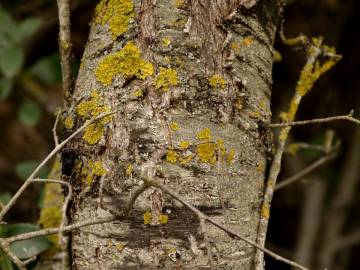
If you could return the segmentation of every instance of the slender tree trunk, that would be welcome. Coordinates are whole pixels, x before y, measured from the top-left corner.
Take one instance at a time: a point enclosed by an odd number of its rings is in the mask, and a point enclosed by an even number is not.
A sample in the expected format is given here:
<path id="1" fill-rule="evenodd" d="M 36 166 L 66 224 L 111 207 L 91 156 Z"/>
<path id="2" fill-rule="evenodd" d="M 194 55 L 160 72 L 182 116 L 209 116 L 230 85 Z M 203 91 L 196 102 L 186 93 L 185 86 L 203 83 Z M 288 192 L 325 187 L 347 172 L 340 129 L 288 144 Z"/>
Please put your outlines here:
<path id="1" fill-rule="evenodd" d="M 178 192 L 182 197 L 213 218 L 252 240 L 256 240 L 270 141 L 268 133 L 263 124 L 270 121 L 270 103 L 273 42 L 280 9 L 276 1 L 212 0 L 133 0 L 103 0 L 97 6 L 76 84 L 73 99 L 63 116 L 66 133 L 70 133 L 88 119 L 103 112 L 116 111 L 114 115 L 89 126 L 78 140 L 69 145 L 63 155 L 66 165 L 64 169 L 74 188 L 74 195 L 69 217 L 71 222 L 110 214 L 100 206 L 100 190 L 103 189 L 103 204 L 114 211 L 125 209 L 130 195 L 143 183 L 144 178 L 156 178 Z M 199 222 L 193 214 L 160 190 L 149 188 L 139 196 L 126 220 L 83 228 L 72 233 L 71 244 L 73 269 L 208 269 L 211 261 L 215 269 L 251 269 L 255 250 L 242 242 L 231 238 L 211 225 L 206 224 L 206 238 L 200 230 Z"/>

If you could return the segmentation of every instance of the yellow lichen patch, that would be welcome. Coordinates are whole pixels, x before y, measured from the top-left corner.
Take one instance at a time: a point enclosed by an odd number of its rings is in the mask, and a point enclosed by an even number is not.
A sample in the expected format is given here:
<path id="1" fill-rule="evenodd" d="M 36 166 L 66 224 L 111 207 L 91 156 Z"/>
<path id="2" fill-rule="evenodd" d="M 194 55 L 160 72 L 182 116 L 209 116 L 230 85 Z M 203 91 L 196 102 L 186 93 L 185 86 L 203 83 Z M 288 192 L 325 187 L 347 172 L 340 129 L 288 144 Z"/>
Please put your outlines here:
<path id="1" fill-rule="evenodd" d="M 261 213 L 260 213 L 263 218 L 268 219 L 269 219 L 270 215 L 270 211 L 268 206 L 265 202 L 262 206 L 261 211 Z"/>
<path id="2" fill-rule="evenodd" d="M 171 130 L 175 132 L 179 130 L 180 127 L 178 123 L 176 122 L 171 122 L 170 125 L 169 124 Z"/>
<path id="3" fill-rule="evenodd" d="M 103 162 L 101 161 L 94 161 L 90 160 L 89 162 L 89 166 L 91 169 L 93 175 L 97 176 L 101 176 L 105 174 L 107 172 L 103 165 Z"/>
<path id="4" fill-rule="evenodd" d="M 242 44 L 246 46 L 250 46 L 253 42 L 253 39 L 252 38 L 248 36 L 249 37 L 244 37 L 242 41 Z"/>
<path id="5" fill-rule="evenodd" d="M 126 173 L 127 175 L 131 175 L 133 171 L 133 167 L 132 164 L 130 164 L 127 166 Z"/>
<path id="6" fill-rule="evenodd" d="M 182 141 L 180 142 L 179 143 L 179 147 L 181 150 L 185 150 L 186 149 L 190 146 L 190 142 L 188 141 Z"/>
<path id="7" fill-rule="evenodd" d="M 178 154 L 173 150 L 169 150 L 167 151 L 166 160 L 171 163 L 176 163 L 178 158 Z"/>
<path id="8" fill-rule="evenodd" d="M 151 212 L 148 211 L 143 214 L 143 219 L 145 225 L 146 223 L 146 225 L 151 223 L 152 217 L 152 216 Z"/>
<path id="9" fill-rule="evenodd" d="M 171 38 L 169 37 L 165 37 L 163 38 L 161 43 L 164 48 L 168 48 L 171 43 Z"/>
<path id="10" fill-rule="evenodd" d="M 233 162 L 235 157 L 235 151 L 234 149 L 230 149 L 230 150 L 226 158 L 228 163 L 229 163 L 229 164 Z"/>
<path id="11" fill-rule="evenodd" d="M 211 131 L 209 128 L 205 128 L 203 129 L 197 133 L 197 137 L 198 139 L 204 141 L 213 139 L 212 138 Z"/>
<path id="12" fill-rule="evenodd" d="M 238 98 L 235 103 L 235 107 L 239 110 L 242 110 L 243 108 L 243 99 L 242 98 Z"/>
<path id="13" fill-rule="evenodd" d="M 293 143 L 289 144 L 287 148 L 287 152 L 291 155 L 296 155 L 299 149 L 300 149 L 300 145 L 297 143 Z"/>
<path id="14" fill-rule="evenodd" d="M 226 82 L 224 78 L 219 74 L 216 74 L 212 75 L 209 79 L 209 83 L 212 88 L 216 88 L 225 89 L 226 85 Z"/>
<path id="15" fill-rule="evenodd" d="M 179 9 L 184 7 L 185 3 L 185 0 L 174 0 L 175 7 Z"/>
<path id="16" fill-rule="evenodd" d="M 235 52 L 239 52 L 241 47 L 239 42 L 234 41 L 230 43 L 230 45 L 231 49 L 235 51 Z"/>
<path id="17" fill-rule="evenodd" d="M 281 62 L 282 60 L 282 56 L 280 52 L 276 50 L 274 50 L 273 53 L 273 61 L 276 62 Z"/>
<path id="18" fill-rule="evenodd" d="M 154 81 L 155 88 L 157 89 L 161 89 L 165 92 L 168 91 L 170 86 L 175 86 L 178 84 L 177 71 L 171 68 L 166 68 L 160 67 L 160 70 L 157 76 Z"/>
<path id="19" fill-rule="evenodd" d="M 72 117 L 71 116 L 67 116 L 64 121 L 64 125 L 66 129 L 72 129 L 74 125 L 74 121 Z"/>
<path id="20" fill-rule="evenodd" d="M 256 111 L 250 111 L 249 114 L 250 117 L 253 118 L 257 119 L 260 118 L 261 114 L 260 116 L 260 112 Z"/>
<path id="21" fill-rule="evenodd" d="M 140 98 L 143 97 L 143 93 L 141 89 L 137 89 L 134 93 L 134 95 L 136 98 Z"/>
<path id="22" fill-rule="evenodd" d="M 84 133 L 83 138 L 88 144 L 92 145 L 97 143 L 103 135 L 104 133 L 104 128 L 101 124 L 95 123 L 97 124 L 93 123 L 86 128 Z"/>
<path id="23" fill-rule="evenodd" d="M 95 12 L 95 23 L 105 25 L 108 23 L 113 39 L 115 39 L 122 34 L 128 30 L 128 25 L 130 20 L 134 17 L 135 13 L 134 12 L 134 8 L 132 0 L 102 0 L 97 6 Z"/>
<path id="24" fill-rule="evenodd" d="M 193 156 L 194 155 L 190 154 L 185 156 L 180 156 L 179 159 L 180 164 L 184 165 L 188 163 L 192 160 Z"/>
<path id="25" fill-rule="evenodd" d="M 150 62 L 146 61 L 141 58 L 141 54 L 139 49 L 134 43 L 130 41 L 119 51 L 108 55 L 103 58 L 99 63 L 97 68 L 95 72 L 96 79 L 104 85 L 109 85 L 112 81 L 115 76 L 119 74 L 123 75 L 125 77 L 130 77 L 135 76 L 138 78 L 143 80 L 149 76 L 153 75 L 154 70 L 153 66 Z"/>
<path id="26" fill-rule="evenodd" d="M 168 215 L 161 214 L 159 218 L 159 223 L 163 225 L 168 223 Z"/>
<path id="27" fill-rule="evenodd" d="M 125 247 L 125 245 L 121 243 L 117 243 L 116 245 L 115 243 L 115 246 L 117 250 L 117 251 L 121 252 Z"/>
<path id="28" fill-rule="evenodd" d="M 98 91 L 97 90 L 93 90 L 90 95 L 91 97 L 89 100 L 80 102 L 77 107 L 77 113 L 81 118 L 85 119 L 89 119 L 98 116 L 102 113 L 110 112 L 110 108 L 103 105 L 103 101 Z M 104 125 L 111 121 L 111 116 L 107 116 L 102 118 L 95 122 L 89 125 L 85 130 L 83 137 L 84 140 L 90 144 L 94 144 L 98 142 L 102 136 L 104 132 Z"/>
<path id="29" fill-rule="evenodd" d="M 213 143 L 209 142 L 204 142 L 206 143 L 202 143 L 197 146 L 197 154 L 200 160 L 204 163 L 206 163 L 215 164 L 216 160 L 216 151 L 217 145 Z"/>
<path id="30" fill-rule="evenodd" d="M 226 151 L 225 148 L 223 139 L 217 139 L 217 143 L 218 151 L 219 149 L 221 153 L 224 154 L 225 154 Z"/>

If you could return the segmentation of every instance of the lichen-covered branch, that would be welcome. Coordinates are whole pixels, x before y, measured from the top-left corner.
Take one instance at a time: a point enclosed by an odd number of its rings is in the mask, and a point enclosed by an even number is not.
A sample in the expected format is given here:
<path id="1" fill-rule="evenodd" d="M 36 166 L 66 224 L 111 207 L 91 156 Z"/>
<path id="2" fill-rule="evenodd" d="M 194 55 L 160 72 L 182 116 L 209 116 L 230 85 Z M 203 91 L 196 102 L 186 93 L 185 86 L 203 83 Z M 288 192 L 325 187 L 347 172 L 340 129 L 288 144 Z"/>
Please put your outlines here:
<path id="1" fill-rule="evenodd" d="M 322 44 L 322 38 L 316 38 L 308 39 L 301 36 L 301 37 L 288 44 L 291 45 L 302 45 L 305 47 L 307 60 L 300 74 L 300 77 L 297 83 L 294 95 L 290 102 L 289 108 L 286 113 L 282 113 L 281 118 L 286 122 L 290 122 L 294 121 L 298 108 L 303 97 L 312 89 L 314 84 L 320 77 L 324 73 L 334 66 L 339 61 L 341 57 L 335 53 L 335 49 Z M 261 213 L 257 239 L 257 244 L 261 246 L 265 246 L 266 235 L 268 223 L 270 216 L 270 208 L 276 182 L 281 169 L 282 157 L 284 152 L 286 140 L 291 129 L 291 126 L 287 126 L 280 129 L 276 151 L 271 165 L 268 179 L 266 185 L 261 209 Z M 255 269 L 263 269 L 264 261 L 263 253 L 258 249 L 255 260 Z"/>

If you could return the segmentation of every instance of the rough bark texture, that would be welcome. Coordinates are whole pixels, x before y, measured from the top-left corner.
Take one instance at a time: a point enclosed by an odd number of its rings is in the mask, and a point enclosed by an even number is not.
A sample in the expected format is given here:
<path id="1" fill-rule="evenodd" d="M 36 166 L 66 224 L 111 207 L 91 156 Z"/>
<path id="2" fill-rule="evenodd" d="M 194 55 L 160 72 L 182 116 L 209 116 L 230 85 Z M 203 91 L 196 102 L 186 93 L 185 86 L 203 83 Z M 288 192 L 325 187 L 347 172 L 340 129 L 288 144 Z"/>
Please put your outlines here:
<path id="1" fill-rule="evenodd" d="M 256 240 L 270 139 L 262 124 L 270 121 L 270 96 L 272 61 L 272 47 L 279 8 L 273 1 L 265 0 L 255 4 L 255 1 L 203 0 L 109 1 L 99 3 L 93 22 L 76 84 L 72 105 L 63 116 L 66 132 L 70 133 L 90 117 L 104 111 L 118 111 L 111 119 L 107 118 L 85 131 L 84 136 L 67 147 L 76 157 L 75 162 L 68 162 L 67 173 L 74 187 L 73 205 L 69 214 L 71 222 L 109 214 L 99 206 L 99 188 L 102 175 L 104 180 L 104 202 L 108 207 L 120 209 L 125 206 L 129 196 L 142 182 L 145 177 L 157 177 L 194 205 L 212 217 L 252 240 Z M 208 269 L 209 260 L 203 238 L 199 231 L 199 222 L 195 216 L 165 194 L 151 187 L 138 198 L 127 220 L 80 229 L 72 234 L 71 246 L 74 269 Z M 240 241 L 232 239 L 211 225 L 206 227 L 216 269 L 251 269 L 255 249 Z"/>

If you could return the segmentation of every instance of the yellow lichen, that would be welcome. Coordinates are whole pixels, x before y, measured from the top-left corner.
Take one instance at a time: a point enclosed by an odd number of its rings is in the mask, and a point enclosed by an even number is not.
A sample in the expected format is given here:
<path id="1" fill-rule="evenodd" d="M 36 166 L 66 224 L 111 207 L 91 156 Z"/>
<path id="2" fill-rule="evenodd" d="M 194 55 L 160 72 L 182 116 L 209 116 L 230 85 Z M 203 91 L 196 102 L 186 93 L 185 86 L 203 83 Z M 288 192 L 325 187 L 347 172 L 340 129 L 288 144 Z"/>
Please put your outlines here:
<path id="1" fill-rule="evenodd" d="M 200 160 L 205 163 L 215 164 L 216 160 L 216 151 L 217 145 L 213 143 L 209 142 L 204 142 L 206 143 L 202 143 L 197 146 L 197 154 Z"/>
<path id="2" fill-rule="evenodd" d="M 95 144 L 100 140 L 104 133 L 104 128 L 101 124 L 95 123 L 97 124 L 93 123 L 86 128 L 84 133 L 83 138 L 87 143 L 91 145 Z"/>
<path id="3" fill-rule="evenodd" d="M 181 150 L 185 150 L 186 149 L 190 146 L 190 142 L 188 141 L 182 141 L 180 142 L 179 143 L 179 147 Z"/>
<path id="4" fill-rule="evenodd" d="M 174 0 L 175 4 L 175 7 L 179 9 L 184 7 L 185 3 L 185 0 Z"/>
<path id="5" fill-rule="evenodd" d="M 297 143 L 293 143 L 289 144 L 287 148 L 287 152 L 291 155 L 296 155 L 299 149 L 300 149 L 300 145 Z"/>
<path id="6" fill-rule="evenodd" d="M 166 160 L 171 163 L 176 163 L 178 158 L 178 154 L 173 150 L 169 150 L 167 151 Z"/>
<path id="7" fill-rule="evenodd" d="M 132 0 L 102 0 L 97 6 L 95 12 L 95 23 L 99 24 L 104 25 L 108 24 L 113 38 L 114 40 L 128 30 L 128 25 L 130 20 L 134 17 L 135 13 L 134 12 L 134 8 Z"/>
<path id="8" fill-rule="evenodd" d="M 90 119 L 94 117 L 98 116 L 102 113 L 110 112 L 110 108 L 108 106 L 104 106 L 102 98 L 97 90 L 92 90 L 90 97 L 92 97 L 88 100 L 80 102 L 77 107 L 77 113 L 81 118 L 86 119 Z M 102 136 L 104 132 L 104 125 L 111 121 L 111 116 L 107 116 L 102 118 L 95 122 L 89 125 L 85 130 L 83 137 L 84 140 L 90 144 L 94 144 L 98 142 Z"/>
<path id="9" fill-rule="evenodd" d="M 178 84 L 177 71 L 171 68 L 166 68 L 160 67 L 160 70 L 157 76 L 154 81 L 154 85 L 156 89 L 161 89 L 165 92 L 168 91 L 170 86 L 175 86 Z"/>
<path id="10" fill-rule="evenodd" d="M 151 212 L 148 211 L 143 214 L 143 219 L 145 225 L 146 223 L 146 225 L 151 223 L 152 219 L 152 215 Z"/>
<path id="11" fill-rule="evenodd" d="M 276 50 L 274 50 L 273 53 L 273 61 L 276 62 L 281 62 L 282 60 L 282 56 L 280 52 Z"/>
<path id="12" fill-rule="evenodd" d="M 70 129 L 72 129 L 74 125 L 74 121 L 72 117 L 71 116 L 67 116 L 64 121 L 64 124 L 65 128 Z"/>
<path id="13" fill-rule="evenodd" d="M 241 47 L 239 43 L 239 42 L 234 41 L 230 43 L 230 45 L 231 49 L 235 51 L 235 52 L 239 52 Z"/>
<path id="14" fill-rule="evenodd" d="M 192 154 L 188 154 L 190 155 L 180 156 L 179 159 L 180 164 L 184 165 L 188 163 L 192 160 L 193 156 Z"/>
<path id="15" fill-rule="evenodd" d="M 227 161 L 228 163 L 232 163 L 234 161 L 235 155 L 235 151 L 234 149 L 230 149 L 230 150 L 227 156 Z"/>
<path id="16" fill-rule="evenodd" d="M 159 218 L 159 223 L 164 225 L 165 224 L 169 223 L 168 222 L 168 216 L 163 214 L 161 214 Z"/>
<path id="17" fill-rule="evenodd" d="M 262 206 L 261 211 L 261 216 L 266 219 L 269 219 L 270 215 L 270 211 L 268 206 L 265 202 Z"/>
<path id="18" fill-rule="evenodd" d="M 244 37 L 242 41 L 242 44 L 246 46 L 250 46 L 253 42 L 253 40 L 249 35 L 248 37 Z"/>
<path id="19" fill-rule="evenodd" d="M 250 117 L 253 118 L 258 119 L 261 115 L 259 111 L 250 111 L 249 114 Z"/>
<path id="20" fill-rule="evenodd" d="M 221 153 L 224 154 L 225 154 L 226 151 L 225 148 L 223 139 L 217 139 L 217 143 L 218 151 L 219 149 Z"/>
<path id="21" fill-rule="evenodd" d="M 212 75 L 209 79 L 209 83 L 212 88 L 218 88 L 225 89 L 226 86 L 226 82 L 224 78 L 219 74 L 216 74 Z"/>
<path id="22" fill-rule="evenodd" d="M 239 110 L 242 110 L 243 108 L 243 99 L 242 98 L 238 98 L 235 103 L 235 107 Z"/>
<path id="23" fill-rule="evenodd" d="M 137 89 L 134 93 L 134 95 L 136 98 L 140 98 L 143 97 L 143 93 L 141 89 Z"/>
<path id="24" fill-rule="evenodd" d="M 178 131 L 180 127 L 178 123 L 176 122 L 171 122 L 169 126 L 171 130 L 176 132 L 177 131 Z"/>
<path id="25" fill-rule="evenodd" d="M 126 173 L 127 175 L 131 175 L 132 171 L 133 173 L 133 168 L 132 164 L 130 164 L 127 166 Z"/>
<path id="26" fill-rule="evenodd" d="M 121 252 L 125 247 L 126 246 L 122 243 L 118 243 L 116 244 L 115 245 L 115 246 L 117 250 L 117 251 Z"/>
<path id="27" fill-rule="evenodd" d="M 213 139 L 212 138 L 211 131 L 209 128 L 205 128 L 203 129 L 197 133 L 197 137 L 198 139 L 204 141 Z"/>
<path id="28" fill-rule="evenodd" d="M 102 161 L 94 161 L 90 160 L 89 162 L 89 166 L 91 169 L 93 175 L 97 176 L 101 176 L 105 174 L 106 173 L 106 169 L 104 168 L 103 163 Z"/>
<path id="29" fill-rule="evenodd" d="M 129 41 L 120 51 L 110 54 L 104 57 L 99 63 L 97 68 L 95 72 L 96 79 L 104 85 L 109 85 L 112 81 L 115 76 L 119 74 L 123 75 L 125 77 L 130 77 L 134 76 L 138 78 L 143 80 L 149 76 L 153 75 L 154 70 L 153 66 L 150 62 L 146 61 L 141 58 L 141 54 L 139 49 L 133 42 Z"/>
<path id="30" fill-rule="evenodd" d="M 164 37 L 162 40 L 162 45 L 164 48 L 168 48 L 171 43 L 171 38 L 169 37 Z"/>

